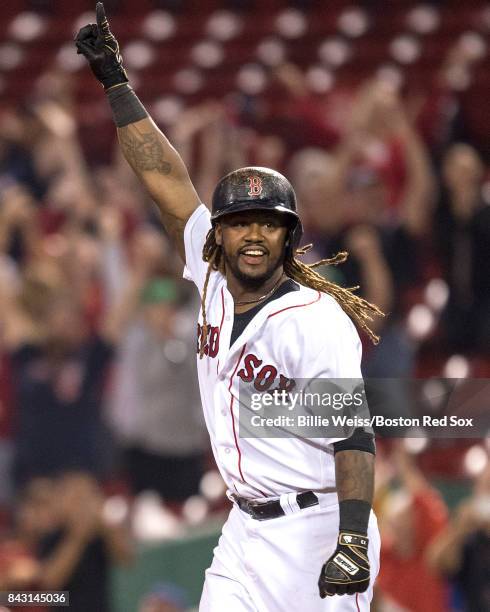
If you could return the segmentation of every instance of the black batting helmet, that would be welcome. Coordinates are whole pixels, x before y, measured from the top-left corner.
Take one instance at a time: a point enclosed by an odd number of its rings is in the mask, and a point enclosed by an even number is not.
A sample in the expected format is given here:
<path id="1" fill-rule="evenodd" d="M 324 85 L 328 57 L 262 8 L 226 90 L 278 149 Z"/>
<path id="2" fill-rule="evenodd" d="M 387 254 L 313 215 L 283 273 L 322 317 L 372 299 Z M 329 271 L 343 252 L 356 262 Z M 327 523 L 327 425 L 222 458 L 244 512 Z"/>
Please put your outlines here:
<path id="1" fill-rule="evenodd" d="M 303 232 L 303 228 L 297 211 L 296 196 L 292 186 L 288 180 L 280 173 L 271 169 L 263 167 L 243 167 L 228 174 L 221 179 L 215 188 L 212 199 L 212 213 L 211 218 L 213 222 L 225 215 L 246 210 L 267 210 L 285 214 L 290 216 L 292 221 L 290 229 L 288 247 L 293 253 L 298 246 Z"/>

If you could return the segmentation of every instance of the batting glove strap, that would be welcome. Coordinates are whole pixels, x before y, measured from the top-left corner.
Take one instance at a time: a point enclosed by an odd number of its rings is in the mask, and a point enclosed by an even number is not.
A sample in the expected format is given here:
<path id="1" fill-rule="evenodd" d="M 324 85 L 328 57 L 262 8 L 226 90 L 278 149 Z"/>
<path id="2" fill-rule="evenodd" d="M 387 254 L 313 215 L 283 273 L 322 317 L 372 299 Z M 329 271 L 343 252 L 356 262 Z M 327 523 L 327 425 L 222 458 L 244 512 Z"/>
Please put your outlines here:
<path id="1" fill-rule="evenodd" d="M 110 30 L 109 26 L 102 3 L 98 3 L 96 7 L 97 24 L 90 24 L 81 28 L 76 37 L 75 42 L 77 49 L 77 53 L 81 54 L 85 56 L 95 76 L 101 83 L 106 90 L 112 87 L 128 82 L 128 78 L 123 66 L 118 42 Z"/>
<path id="2" fill-rule="evenodd" d="M 320 596 L 351 594 L 367 590 L 370 579 L 370 566 L 367 554 L 369 539 L 365 536 L 359 534 L 344 532 L 340 532 L 337 547 L 334 553 L 327 561 L 322 568 L 319 580 L 319 586 Z"/>

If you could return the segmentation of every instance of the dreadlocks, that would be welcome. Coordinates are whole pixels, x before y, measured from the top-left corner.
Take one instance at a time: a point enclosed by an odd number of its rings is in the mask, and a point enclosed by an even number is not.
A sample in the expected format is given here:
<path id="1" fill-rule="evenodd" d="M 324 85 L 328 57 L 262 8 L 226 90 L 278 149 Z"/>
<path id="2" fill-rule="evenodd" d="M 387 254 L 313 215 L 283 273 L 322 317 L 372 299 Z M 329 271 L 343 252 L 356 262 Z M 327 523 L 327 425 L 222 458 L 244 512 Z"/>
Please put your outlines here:
<path id="1" fill-rule="evenodd" d="M 379 343 L 379 337 L 370 329 L 369 324 L 375 316 L 384 316 L 384 314 L 377 306 L 358 296 L 354 293 L 359 287 L 344 288 L 326 279 L 313 269 L 325 265 L 337 265 L 345 262 L 348 256 L 348 252 L 341 252 L 332 258 L 323 259 L 312 264 L 305 264 L 298 259 L 296 255 L 302 256 L 311 249 L 312 245 L 310 244 L 304 247 L 296 249 L 295 253 L 289 252 L 283 264 L 285 274 L 290 278 L 305 286 L 331 295 L 339 304 L 342 308 L 370 338 L 374 345 Z M 203 322 L 200 341 L 200 358 L 203 358 L 208 331 L 208 326 L 206 316 L 206 297 L 211 271 L 218 270 L 224 273 L 224 267 L 221 246 L 216 244 L 214 228 L 211 228 L 207 235 L 203 250 L 203 259 L 208 265 L 201 302 Z"/>

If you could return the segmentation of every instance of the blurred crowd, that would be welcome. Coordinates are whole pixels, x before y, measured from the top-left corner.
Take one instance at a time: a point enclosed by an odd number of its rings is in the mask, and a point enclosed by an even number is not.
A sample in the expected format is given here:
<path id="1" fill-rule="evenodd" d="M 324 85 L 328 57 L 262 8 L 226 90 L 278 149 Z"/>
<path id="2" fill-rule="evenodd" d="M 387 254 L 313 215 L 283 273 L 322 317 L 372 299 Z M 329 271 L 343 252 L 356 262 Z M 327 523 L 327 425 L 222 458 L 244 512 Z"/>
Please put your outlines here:
<path id="1" fill-rule="evenodd" d="M 113 130 L 106 160 L 92 154 L 90 133 L 81 133 L 72 79 L 57 70 L 43 75 L 28 101 L 0 108 L 0 493 L 3 538 L 0 544 L 0 588 L 34 588 L 71 590 L 73 610 L 108 610 L 108 567 L 132 559 L 131 503 L 151 491 L 181 520 L 185 501 L 203 495 L 203 475 L 212 468 L 202 418 L 194 363 L 196 294 L 182 278 L 182 265 L 162 229 L 157 212 L 120 155 Z M 486 376 L 490 371 L 490 160 L 472 142 L 446 75 L 471 59 L 453 50 L 437 76 L 434 91 L 413 95 L 386 78 L 367 79 L 356 87 L 319 96 L 309 93 L 302 70 L 289 63 L 275 67 L 269 91 L 258 97 L 234 94 L 222 100 L 210 99 L 185 108 L 163 128 L 185 160 L 202 201 L 208 204 L 217 178 L 234 168 L 251 164 L 272 167 L 288 175 L 296 189 L 307 242 L 313 243 L 306 262 L 349 251 L 345 265 L 322 270 L 333 280 L 347 286 L 360 286 L 360 293 L 387 313 L 374 329 L 383 339 L 375 350 L 364 341 L 364 374 L 371 377 L 460 376 L 444 369 L 456 355 L 471 376 Z M 472 491 L 451 517 L 442 498 L 401 443 L 380 444 L 377 506 L 383 534 L 382 567 L 375 606 L 381 611 L 490 610 L 490 471 L 482 463 Z M 185 608 L 159 602 L 160 586 L 142 602 L 142 611 Z"/>
<path id="2" fill-rule="evenodd" d="M 475 612 L 490 609 L 490 464 L 486 465 L 473 483 L 471 492 L 453 510 L 452 517 L 441 494 L 424 474 L 402 440 L 396 440 L 388 453 L 384 449 L 377 458 L 375 508 L 379 522 L 382 542 L 381 553 L 381 567 L 377 582 L 374 609 L 379 612 L 425 612 L 430 610 Z"/>

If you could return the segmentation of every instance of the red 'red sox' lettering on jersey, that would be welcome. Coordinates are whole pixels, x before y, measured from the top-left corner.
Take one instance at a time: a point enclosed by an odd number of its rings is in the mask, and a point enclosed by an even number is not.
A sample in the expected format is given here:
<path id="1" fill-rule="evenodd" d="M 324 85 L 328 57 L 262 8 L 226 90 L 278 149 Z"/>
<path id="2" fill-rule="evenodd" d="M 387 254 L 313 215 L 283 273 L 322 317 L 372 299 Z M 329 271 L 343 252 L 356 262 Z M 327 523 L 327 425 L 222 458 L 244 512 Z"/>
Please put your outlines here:
<path id="1" fill-rule="evenodd" d="M 204 348 L 204 354 L 211 358 L 215 358 L 219 351 L 219 326 L 208 326 L 206 342 Z M 199 353 L 200 347 L 200 342 L 202 335 L 203 331 L 203 327 L 198 322 L 197 327 L 197 348 L 196 352 Z"/>
<path id="2" fill-rule="evenodd" d="M 287 378 L 281 373 L 278 379 L 278 371 L 275 366 L 268 364 L 262 366 L 263 361 L 255 355 L 251 353 L 245 356 L 243 360 L 244 367 L 237 372 L 237 376 L 244 382 L 251 383 L 253 380 L 255 389 L 260 392 L 265 391 L 292 391 L 296 385 L 295 380 Z M 277 380 L 278 386 L 274 389 L 270 389 Z"/>

